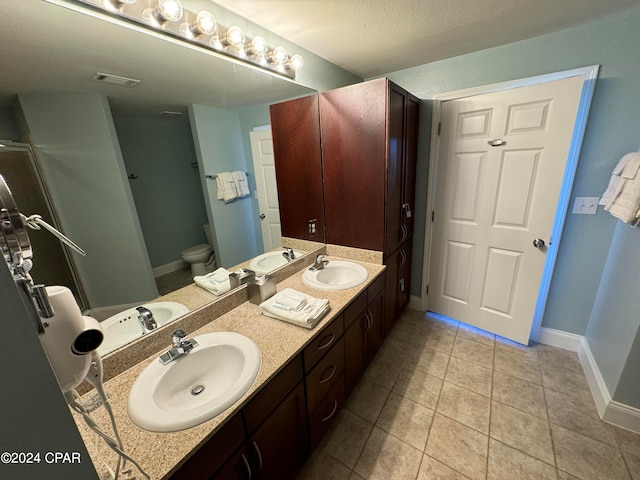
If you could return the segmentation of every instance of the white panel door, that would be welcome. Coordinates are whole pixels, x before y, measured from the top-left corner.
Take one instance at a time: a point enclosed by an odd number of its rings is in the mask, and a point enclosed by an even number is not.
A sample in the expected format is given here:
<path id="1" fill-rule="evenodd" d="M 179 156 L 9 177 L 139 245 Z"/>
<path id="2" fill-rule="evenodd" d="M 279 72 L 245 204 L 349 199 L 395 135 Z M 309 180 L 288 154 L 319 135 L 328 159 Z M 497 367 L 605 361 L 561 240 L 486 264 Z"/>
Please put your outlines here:
<path id="1" fill-rule="evenodd" d="M 281 229 L 273 149 L 271 130 L 250 131 L 250 138 L 257 189 L 258 205 L 259 203 L 264 252 L 269 251 L 281 246 Z"/>
<path id="2" fill-rule="evenodd" d="M 428 309 L 524 344 L 528 342 L 541 279 L 564 173 L 583 84 L 583 76 L 566 79 L 442 103 L 440 149 L 437 178 L 432 257 L 429 282 Z M 547 245 L 540 247 L 533 246 L 537 238 Z"/>

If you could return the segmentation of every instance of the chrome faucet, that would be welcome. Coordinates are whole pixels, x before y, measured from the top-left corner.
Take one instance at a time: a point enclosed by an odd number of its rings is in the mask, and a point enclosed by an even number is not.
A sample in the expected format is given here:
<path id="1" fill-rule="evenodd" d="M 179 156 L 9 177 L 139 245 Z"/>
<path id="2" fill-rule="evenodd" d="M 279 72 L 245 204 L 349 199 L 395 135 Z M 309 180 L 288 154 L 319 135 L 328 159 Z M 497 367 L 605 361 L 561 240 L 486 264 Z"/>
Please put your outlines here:
<path id="1" fill-rule="evenodd" d="M 145 334 L 150 332 L 154 330 L 158 327 L 157 323 L 153 316 L 153 313 L 148 309 L 142 306 L 135 307 L 138 312 L 138 320 L 142 330 L 142 333 Z"/>
<path id="2" fill-rule="evenodd" d="M 173 347 L 159 357 L 160 362 L 165 365 L 182 356 L 190 352 L 195 347 L 199 345 L 194 339 L 188 340 L 185 332 L 181 330 L 175 330 L 172 335 L 172 341 Z"/>
<path id="3" fill-rule="evenodd" d="M 325 260 L 326 255 L 324 254 L 318 254 L 316 258 L 315 262 L 309 269 L 309 270 L 314 271 L 320 270 L 324 268 L 329 262 L 328 260 Z"/>
<path id="4" fill-rule="evenodd" d="M 284 258 L 286 258 L 288 262 L 289 262 L 295 259 L 295 255 L 293 249 L 288 247 L 282 247 L 286 249 L 285 250 L 282 254 Z"/>

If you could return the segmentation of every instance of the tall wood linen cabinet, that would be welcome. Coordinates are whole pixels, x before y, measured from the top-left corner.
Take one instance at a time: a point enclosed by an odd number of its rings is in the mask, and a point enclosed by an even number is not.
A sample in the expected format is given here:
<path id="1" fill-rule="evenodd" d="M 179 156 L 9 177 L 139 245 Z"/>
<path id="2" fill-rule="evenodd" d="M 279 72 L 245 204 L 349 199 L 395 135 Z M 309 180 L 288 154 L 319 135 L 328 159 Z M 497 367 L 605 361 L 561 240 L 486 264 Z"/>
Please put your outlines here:
<path id="1" fill-rule="evenodd" d="M 389 331 L 409 299 L 417 150 L 419 103 L 417 98 L 387 79 L 382 78 L 321 93 L 316 96 L 319 122 L 319 135 L 313 132 L 314 121 L 307 127 L 299 122 L 295 129 L 279 129 L 287 102 L 271 107 L 271 115 L 279 200 L 282 218 L 289 216 L 288 208 L 300 209 L 300 203 L 308 201 L 288 187 L 289 182 L 299 182 L 301 177 L 290 170 L 293 161 L 278 144 L 290 142 L 292 134 L 303 139 L 308 149 L 317 150 L 309 145 L 320 145 L 320 159 L 296 158 L 298 167 L 315 171 L 320 167 L 322 174 L 315 179 L 323 188 L 325 239 L 327 243 L 383 252 L 386 271 L 384 330 Z M 308 109 L 316 107 L 315 101 L 307 100 Z M 290 236 L 283 221 L 283 236 Z M 301 103 L 304 99 L 291 101 Z"/>

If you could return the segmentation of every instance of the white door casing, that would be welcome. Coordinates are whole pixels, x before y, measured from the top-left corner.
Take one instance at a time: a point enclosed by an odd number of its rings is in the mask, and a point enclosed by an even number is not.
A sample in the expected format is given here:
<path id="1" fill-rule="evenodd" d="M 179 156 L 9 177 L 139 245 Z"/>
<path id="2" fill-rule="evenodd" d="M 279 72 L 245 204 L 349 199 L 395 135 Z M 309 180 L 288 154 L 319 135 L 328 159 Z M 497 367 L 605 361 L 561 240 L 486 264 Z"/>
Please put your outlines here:
<path id="1" fill-rule="evenodd" d="M 256 182 L 257 194 L 260 213 L 264 252 L 273 250 L 281 245 L 281 229 L 274 160 L 271 130 L 256 130 L 250 132 L 250 139 Z"/>
<path id="2" fill-rule="evenodd" d="M 545 264 L 547 247 L 537 248 L 533 246 L 534 239 L 541 239 L 549 245 L 583 86 L 584 77 L 576 76 L 561 80 L 442 103 L 441 131 L 430 269 L 428 309 L 524 344 L 528 342 Z"/>

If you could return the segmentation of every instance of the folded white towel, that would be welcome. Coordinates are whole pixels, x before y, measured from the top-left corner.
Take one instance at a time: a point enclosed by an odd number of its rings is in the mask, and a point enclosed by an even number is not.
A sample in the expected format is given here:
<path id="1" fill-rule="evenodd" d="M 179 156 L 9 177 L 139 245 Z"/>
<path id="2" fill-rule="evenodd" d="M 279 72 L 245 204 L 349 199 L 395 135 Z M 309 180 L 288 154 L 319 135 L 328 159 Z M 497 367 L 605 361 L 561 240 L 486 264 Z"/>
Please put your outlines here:
<path id="1" fill-rule="evenodd" d="M 307 303 L 307 299 L 301 294 L 293 289 L 289 288 L 286 288 L 280 292 L 276 293 L 274 297 L 274 306 L 283 310 L 289 310 L 298 311 L 302 309 Z"/>
<path id="2" fill-rule="evenodd" d="M 599 203 L 604 205 L 604 209 L 608 211 L 617 218 L 634 226 L 637 225 L 640 219 L 640 176 L 638 172 L 640 169 L 640 153 L 634 152 L 623 156 L 614 169 L 608 186 Z"/>
<path id="3" fill-rule="evenodd" d="M 222 200 L 227 203 L 239 197 L 237 186 L 232 173 L 228 172 L 221 172 L 216 175 L 217 195 L 217 199 Z"/>
<path id="4" fill-rule="evenodd" d="M 305 300 L 305 304 L 298 310 L 294 310 L 287 306 L 278 303 L 277 294 L 268 299 L 259 305 L 263 315 L 310 329 L 314 327 L 326 313 L 330 310 L 329 299 L 319 299 L 291 289 L 282 290 L 285 294 L 284 298 L 291 299 L 298 297 Z"/>
<path id="5" fill-rule="evenodd" d="M 202 276 L 194 276 L 193 279 L 197 285 L 216 295 L 220 295 L 229 291 L 231 287 L 230 285 L 229 276 L 230 272 L 221 267 L 213 272 Z"/>
<path id="6" fill-rule="evenodd" d="M 248 183 L 245 171 L 236 171 L 232 173 L 238 197 L 243 197 L 249 195 L 250 193 L 248 186 Z"/>

